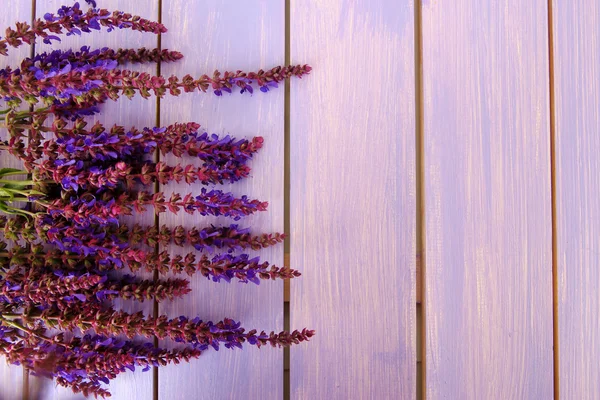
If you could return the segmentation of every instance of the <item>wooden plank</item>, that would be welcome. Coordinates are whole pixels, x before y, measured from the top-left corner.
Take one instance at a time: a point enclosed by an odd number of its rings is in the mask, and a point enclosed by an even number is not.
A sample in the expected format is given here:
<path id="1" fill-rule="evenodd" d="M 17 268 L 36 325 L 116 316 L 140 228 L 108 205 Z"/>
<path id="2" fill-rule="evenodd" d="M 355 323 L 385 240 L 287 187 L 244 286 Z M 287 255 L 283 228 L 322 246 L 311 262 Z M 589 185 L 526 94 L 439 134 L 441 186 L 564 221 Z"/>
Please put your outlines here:
<path id="1" fill-rule="evenodd" d="M 561 397 L 565 399 L 595 399 L 600 395 L 600 318 L 600 272 L 598 268 L 600 264 L 600 205 L 597 200 L 600 193 L 600 162 L 597 157 L 600 150 L 600 138 L 598 134 L 600 123 L 600 5 L 595 1 L 573 2 L 554 1 L 554 44 L 556 140 L 556 188 L 558 277 L 559 375 Z"/>
<path id="2" fill-rule="evenodd" d="M 547 9 L 545 0 L 502 2 L 462 0 L 451 2 L 429 1 L 423 7 L 424 107 L 426 248 L 425 314 L 426 328 L 426 395 L 428 399 L 507 399 L 511 398 L 548 399 L 553 397 L 552 263 L 549 122 Z"/>
<path id="3" fill-rule="evenodd" d="M 164 76 L 175 74 L 182 76 L 188 73 L 198 77 L 205 73 L 211 74 L 215 69 L 226 70 L 269 68 L 284 62 L 284 2 L 276 0 L 250 0 L 235 3 L 213 0 L 203 1 L 163 0 L 163 21 L 171 31 L 163 37 L 163 47 L 181 51 L 185 58 L 176 64 L 163 66 Z M 264 94 L 258 91 L 253 96 L 234 94 L 217 97 L 212 94 L 184 94 L 177 98 L 165 98 L 161 103 L 161 117 L 163 124 L 192 121 L 198 122 L 211 133 L 230 134 L 236 137 L 250 137 L 261 134 L 265 139 L 265 145 L 251 162 L 251 178 L 222 188 L 239 196 L 245 194 L 253 198 L 269 201 L 269 211 L 238 221 L 241 227 L 251 226 L 255 232 L 283 232 L 283 174 L 284 168 L 283 149 L 284 131 L 283 88 Z M 164 368 L 159 371 L 159 399 L 172 399 L 175 392 L 177 398 L 250 399 L 277 399 L 283 397 L 283 351 L 269 348 L 259 350 L 248 345 L 243 351 L 208 351 L 199 359 L 190 364 Z M 191 278 L 193 292 L 184 300 L 161 303 L 159 312 L 175 317 L 182 315 L 198 315 L 204 320 L 220 320 L 225 317 L 241 320 L 244 327 L 278 331 L 283 329 L 283 282 L 264 282 L 259 286 L 234 282 L 214 283 L 199 275 Z M 187 228 L 200 228 L 215 224 L 230 224 L 232 220 L 224 218 L 192 217 L 182 212 L 178 215 L 162 214 L 159 223 L 174 226 L 182 224 Z M 256 253 L 264 259 L 277 265 L 283 265 L 283 245 Z M 168 194 L 174 191 L 186 193 L 200 191 L 201 185 L 192 186 L 170 184 L 162 189 Z M 172 254 L 193 251 L 191 247 L 171 249 Z M 170 165 L 178 161 L 172 157 L 164 157 Z M 184 162 L 200 164 L 199 160 L 186 158 Z"/>
<path id="4" fill-rule="evenodd" d="M 291 328 L 311 327 L 317 335 L 308 343 L 291 349 L 291 399 L 410 399 L 416 396 L 415 279 L 416 237 L 414 19 L 414 2 L 385 0 L 361 1 L 332 0 L 328 1 L 291 2 L 291 63 L 309 63 L 315 69 L 305 80 L 291 82 L 291 266 L 303 271 L 303 276 L 291 283 Z"/>
<path id="5" fill-rule="evenodd" d="M 117 49 L 121 47 L 128 48 L 153 48 L 157 47 L 158 40 L 156 35 L 117 29 L 109 34 L 105 30 L 77 36 L 64 37 L 61 43 L 53 45 L 52 48 L 69 48 L 78 49 L 82 46 L 89 46 L 93 49 L 107 47 Z M 122 125 L 126 127 L 138 127 L 155 126 L 156 101 L 152 99 L 145 100 L 138 96 L 131 100 L 124 98 L 116 102 L 110 101 L 102 106 L 102 113 L 93 121 L 98 120 L 109 128 L 114 124 Z M 123 374 L 111 382 L 109 388 L 112 394 L 112 399 L 132 399 L 151 400 L 153 395 L 153 377 L 151 372 L 142 372 L 140 368 L 133 373 L 128 372 Z M 158 20 L 158 0 L 139 0 L 135 2 L 119 0 L 103 0 L 97 5 L 111 11 L 120 10 L 152 20 Z M 32 385 L 45 385 L 46 389 L 42 391 L 42 399 L 53 400 L 76 398 L 69 389 L 58 387 L 44 380 L 32 379 Z M 130 312 L 142 311 L 150 316 L 153 311 L 153 301 L 148 301 L 141 303 L 130 301 L 116 302 L 117 306 Z M 65 0 L 37 0 L 36 15 L 43 15 L 48 12 L 54 12 L 61 6 L 65 4 Z M 143 214 L 120 219 L 126 223 L 131 224 L 136 222 L 145 225 L 154 226 L 154 215 L 152 211 Z M 156 73 L 156 64 L 138 65 L 129 64 L 126 68 L 152 73 Z M 37 53 L 50 50 L 50 46 L 39 43 L 36 47 Z M 137 273 L 135 274 L 146 279 L 152 279 L 152 273 Z M 85 8 L 85 3 L 80 0 L 81 5 Z"/>
<path id="6" fill-rule="evenodd" d="M 8 365 L 3 357 L 0 360 L 0 399 L 19 399 L 23 394 L 23 370 L 21 366 Z M 16 22 L 24 22 L 31 23 L 32 5 L 31 1 L 22 1 L 18 2 L 13 2 L 3 5 L 4 9 L 0 16 L 0 32 L 4 33 L 7 27 L 14 27 Z M 20 60 L 30 55 L 31 49 L 29 45 L 25 44 L 17 49 L 9 48 L 9 56 L 0 56 L 0 69 L 7 66 L 18 67 Z M 19 160 L 7 153 L 2 153 L 0 157 L 3 167 L 22 168 L 23 166 Z M 8 140 L 8 132 L 2 128 L 0 136 L 0 141 Z"/>

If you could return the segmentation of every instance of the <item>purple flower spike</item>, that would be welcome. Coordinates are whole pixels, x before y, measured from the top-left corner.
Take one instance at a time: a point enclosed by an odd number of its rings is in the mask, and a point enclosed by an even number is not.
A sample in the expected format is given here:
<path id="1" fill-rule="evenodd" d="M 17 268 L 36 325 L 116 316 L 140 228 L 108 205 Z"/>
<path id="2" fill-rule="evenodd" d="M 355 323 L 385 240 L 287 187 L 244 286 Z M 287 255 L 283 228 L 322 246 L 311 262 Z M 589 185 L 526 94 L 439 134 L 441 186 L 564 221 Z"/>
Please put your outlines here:
<path id="1" fill-rule="evenodd" d="M 112 14 L 106 10 L 91 8 L 85 13 L 80 9 L 79 3 L 75 3 L 72 7 L 62 6 L 56 14 L 48 13 L 41 19 L 34 21 L 33 25 L 23 24 L 17 24 L 16 29 L 8 28 L 5 36 L 0 42 L 0 55 L 7 55 L 8 46 L 18 47 L 25 43 L 32 44 L 38 36 L 43 38 L 45 43 L 52 39 L 57 38 L 56 34 L 79 34 L 83 32 L 88 33 L 97 28 L 98 23 L 109 31 L 113 30 L 117 27 L 121 29 L 127 28 L 138 31 L 157 33 L 166 33 L 166 28 L 161 24 L 117 11 Z"/>
<path id="2" fill-rule="evenodd" d="M 182 59 L 179 52 L 160 49 L 91 49 L 85 45 L 78 50 L 53 50 L 26 58 L 17 65 L 0 69 L 0 97 L 7 105 L 1 112 L 7 134 L 0 147 L 21 160 L 25 170 L 5 168 L 2 176 L 15 175 L 4 186 L 4 216 L 0 215 L 0 232 L 7 242 L 0 241 L 0 352 L 9 364 L 19 365 L 36 376 L 47 377 L 77 393 L 98 398 L 111 396 L 105 386 L 122 373 L 191 361 L 206 351 L 243 349 L 244 345 L 286 347 L 308 341 L 315 333 L 310 330 L 274 332 L 246 330 L 238 320 L 226 319 L 213 322 L 194 316 L 149 315 L 116 309 L 117 303 L 173 300 L 190 293 L 190 282 L 178 276 L 200 274 L 210 282 L 261 284 L 261 280 L 290 279 L 301 276 L 299 271 L 273 265 L 249 253 L 284 242 L 285 234 L 256 232 L 235 223 L 194 227 L 132 225 L 125 217 L 152 208 L 156 214 L 184 212 L 204 216 L 227 217 L 235 221 L 267 209 L 269 203 L 217 189 L 215 185 L 236 182 L 250 175 L 249 162 L 263 146 L 263 137 L 244 138 L 211 134 L 192 122 L 140 129 L 89 122 L 109 99 L 176 96 L 197 91 L 221 96 L 235 93 L 254 95 L 255 89 L 267 93 L 292 78 L 301 78 L 312 72 L 309 65 L 290 65 L 252 72 L 238 70 L 191 76 L 159 76 L 124 66 L 135 63 L 165 63 Z M 8 55 L 8 49 L 41 41 L 51 45 L 67 36 L 82 36 L 91 32 L 124 29 L 161 34 L 167 31 L 163 25 L 123 12 L 98 9 L 96 0 L 73 2 L 30 23 L 17 23 L 0 37 L 0 55 Z M 156 192 L 155 187 L 173 182 L 196 187 L 196 192 L 185 194 Z M 190 156 L 195 163 L 151 161 L 158 153 L 179 158 Z M 189 253 L 173 252 L 172 246 L 188 247 Z M 143 279 L 137 272 L 142 271 L 155 279 Z M 166 348 L 153 346 L 157 338 Z M 23 207 L 20 202 L 36 203 Z"/>

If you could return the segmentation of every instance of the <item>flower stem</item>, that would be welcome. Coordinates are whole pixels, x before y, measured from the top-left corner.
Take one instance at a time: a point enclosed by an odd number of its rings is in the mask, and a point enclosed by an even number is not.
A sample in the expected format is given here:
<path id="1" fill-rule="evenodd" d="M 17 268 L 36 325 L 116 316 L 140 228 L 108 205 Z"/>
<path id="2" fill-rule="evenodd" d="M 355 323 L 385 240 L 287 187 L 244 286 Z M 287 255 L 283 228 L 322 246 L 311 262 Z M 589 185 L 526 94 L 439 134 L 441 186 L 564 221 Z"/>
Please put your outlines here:
<path id="1" fill-rule="evenodd" d="M 13 207 L 9 206 L 6 206 L 6 208 L 14 213 L 19 214 L 24 214 L 29 216 L 33 218 L 37 218 L 37 214 L 26 210 Z M 16 198 L 12 200 L 14 201 L 18 201 L 27 202 L 30 200 L 26 199 Z"/>
<path id="2" fill-rule="evenodd" d="M 14 184 L 28 186 L 33 185 L 37 182 L 35 182 L 32 180 L 19 181 L 17 180 L 8 180 L 0 179 L 0 183 L 5 184 Z M 12 189 L 10 190 L 12 190 L 18 193 L 24 194 L 22 192 Z"/>
<path id="3" fill-rule="evenodd" d="M 6 172 L 3 174 L 2 173 L 2 177 L 9 176 L 23 175 L 27 175 L 30 173 L 26 171 L 22 169 L 23 170 L 18 171 Z M 15 183 L 15 181 L 11 181 L 11 183 Z"/>
<path id="4" fill-rule="evenodd" d="M 29 334 L 41 340 L 51 342 L 50 339 L 40 335 L 16 322 L 13 320 L 6 318 L 12 317 L 19 318 L 23 315 L 17 315 L 5 314 L 0 316 L 0 321 L 4 324 L 12 327 Z"/>

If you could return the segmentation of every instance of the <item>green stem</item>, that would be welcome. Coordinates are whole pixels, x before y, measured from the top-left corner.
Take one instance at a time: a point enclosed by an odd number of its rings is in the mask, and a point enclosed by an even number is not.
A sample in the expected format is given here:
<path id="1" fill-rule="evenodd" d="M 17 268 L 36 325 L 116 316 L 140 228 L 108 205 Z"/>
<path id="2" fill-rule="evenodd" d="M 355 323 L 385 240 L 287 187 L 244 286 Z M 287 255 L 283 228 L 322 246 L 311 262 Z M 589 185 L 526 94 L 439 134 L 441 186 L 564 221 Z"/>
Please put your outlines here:
<path id="1" fill-rule="evenodd" d="M 3 177 L 10 176 L 22 175 L 26 175 L 30 174 L 28 172 L 24 170 L 22 170 L 18 171 L 10 172 L 2 174 Z M 17 181 L 10 181 L 11 183 L 15 183 Z"/>
<path id="2" fill-rule="evenodd" d="M 28 198 L 32 195 L 30 192 L 16 189 L 4 189 L 10 192 L 17 193 L 22 195 Z M 20 184 L 27 184 L 24 182 L 32 182 L 33 185 L 33 181 L 19 181 Z M 29 201 L 28 199 L 27 201 Z"/>
<path id="3" fill-rule="evenodd" d="M 27 186 L 34 185 L 36 182 L 32 180 L 18 181 L 20 180 L 8 180 L 0 179 L 0 183 L 5 184 L 15 184 Z M 18 193 L 22 193 L 13 189 L 9 189 Z"/>
<path id="4" fill-rule="evenodd" d="M 23 192 L 11 189 L 9 190 L 23 195 L 27 197 L 16 197 L 10 198 L 4 197 L 0 197 L 0 201 L 25 202 L 27 203 L 31 202 L 35 203 L 39 205 L 47 208 L 50 204 L 40 199 L 30 200 L 28 192 Z M 19 211 L 25 211 L 23 210 L 17 209 L 12 207 L 9 208 Z"/>
<path id="5" fill-rule="evenodd" d="M 37 213 L 35 213 L 25 210 L 9 206 L 6 208 L 16 213 L 18 213 L 25 214 L 33 218 L 35 218 L 37 217 Z M 13 199 L 13 201 L 22 201 L 27 202 L 28 200 L 29 199 L 21 200 Z"/>
<path id="6" fill-rule="evenodd" d="M 0 321 L 2 321 L 5 325 L 10 326 L 17 329 L 29 334 L 41 340 L 42 340 L 50 342 L 52 341 L 48 338 L 39 335 L 33 331 L 12 320 L 6 317 L 10 314 L 6 314 L 4 315 L 0 315 Z M 19 317 L 23 317 L 21 316 L 19 315 Z"/>

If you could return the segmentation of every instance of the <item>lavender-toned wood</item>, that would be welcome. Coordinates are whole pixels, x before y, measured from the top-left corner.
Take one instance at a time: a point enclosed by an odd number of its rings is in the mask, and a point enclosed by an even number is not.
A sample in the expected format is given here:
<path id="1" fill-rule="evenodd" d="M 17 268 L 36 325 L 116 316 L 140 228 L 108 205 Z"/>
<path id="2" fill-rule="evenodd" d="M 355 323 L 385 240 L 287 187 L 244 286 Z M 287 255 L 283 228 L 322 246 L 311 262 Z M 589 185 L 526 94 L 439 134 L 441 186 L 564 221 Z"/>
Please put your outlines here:
<path id="1" fill-rule="evenodd" d="M 600 396 L 600 270 L 600 204 L 598 200 L 600 193 L 600 136 L 598 132 L 600 124 L 600 3 L 593 1 L 567 2 L 554 0 L 554 42 L 556 141 L 556 183 L 558 272 L 559 376 L 561 399 L 594 399 Z"/>
<path id="2" fill-rule="evenodd" d="M 181 51 L 185 58 L 176 64 L 162 66 L 164 75 L 176 74 L 182 76 L 188 73 L 198 77 L 205 73 L 210 74 L 216 69 L 227 70 L 269 68 L 284 62 L 284 2 L 277 0 L 248 0 L 243 2 L 163 0 L 163 21 L 170 30 L 163 37 L 163 47 Z M 211 133 L 241 137 L 264 136 L 265 145 L 250 163 L 252 170 L 251 177 L 223 188 L 239 196 L 244 194 L 270 202 L 268 211 L 239 221 L 241 227 L 251 226 L 255 232 L 283 231 L 284 121 L 283 106 L 284 92 L 283 87 L 266 94 L 258 91 L 253 95 L 226 94 L 219 98 L 210 93 L 183 94 L 178 98 L 165 98 L 161 103 L 161 117 L 163 124 L 190 121 L 198 122 Z M 283 395 L 283 352 L 279 349 L 246 347 L 243 351 L 234 351 L 223 348 L 218 352 L 208 351 L 199 359 L 186 364 L 164 368 L 159 371 L 159 396 L 160 400 L 181 399 L 281 399 Z M 283 329 L 283 282 L 264 282 L 259 286 L 234 282 L 214 283 L 201 276 L 193 276 L 192 291 L 185 300 L 160 303 L 160 312 L 175 317 L 182 315 L 199 316 L 205 320 L 220 320 L 227 317 L 242 321 L 244 327 L 278 331 Z M 170 226 L 183 225 L 187 228 L 233 223 L 230 219 L 191 216 L 182 212 L 178 215 L 161 214 L 160 223 Z M 278 265 L 283 264 L 283 245 L 256 253 L 265 259 Z M 184 193 L 200 191 L 201 185 L 170 184 L 162 188 L 168 195 L 175 190 Z M 194 251 L 192 247 L 178 248 L 169 247 L 172 254 Z M 178 161 L 170 156 L 163 158 L 172 164 Z M 201 164 L 196 160 L 186 158 L 183 162 Z"/>
<path id="3" fill-rule="evenodd" d="M 37 53 L 57 48 L 68 48 L 77 49 L 85 45 L 93 49 L 105 47 L 118 48 L 157 48 L 158 39 L 156 35 L 117 29 L 107 34 L 105 30 L 77 36 L 63 37 L 61 43 L 50 46 L 40 43 L 36 44 Z M 109 128 L 116 124 L 128 127 L 139 127 L 154 126 L 156 115 L 156 102 L 154 98 L 146 100 L 137 96 L 131 100 L 123 98 L 116 102 L 108 101 L 102 108 L 102 112 L 97 119 Z M 140 369 L 133 373 L 128 371 L 111 382 L 109 389 L 113 395 L 110 399 L 130 399 L 151 400 L 153 395 L 153 377 L 152 372 L 144 372 Z M 99 7 L 112 11 L 120 10 L 152 20 L 158 20 L 158 0 L 139 0 L 134 2 L 123 0 L 103 0 L 98 2 Z M 55 400 L 78 399 L 82 397 L 73 395 L 70 390 L 55 386 L 55 384 L 46 380 L 31 378 L 31 392 L 38 385 L 44 385 L 41 396 L 45 400 Z M 130 301 L 116 302 L 117 306 L 130 312 L 143 311 L 146 315 L 151 315 L 153 311 L 153 301 L 148 301 L 141 303 Z M 37 0 L 36 15 L 41 16 L 48 12 L 55 12 L 61 5 L 70 4 L 62 0 Z M 126 223 L 131 224 L 135 222 L 145 225 L 154 226 L 154 215 L 151 211 L 143 214 L 121 219 Z M 156 64 L 140 65 L 127 65 L 128 68 L 156 74 Z M 135 273 L 147 279 L 152 279 L 152 273 Z M 80 1 L 81 7 L 86 7 L 86 2 Z M 145 188 L 152 192 L 154 187 Z"/>
<path id="4" fill-rule="evenodd" d="M 4 357 L 0 357 L 0 399 L 7 400 L 20 399 L 23 393 L 23 369 L 19 366 L 8 365 Z M 0 15 L 0 32 L 4 33 L 5 29 L 10 26 L 14 28 L 15 21 L 31 23 L 32 5 L 30 1 L 20 1 L 3 4 L 3 11 Z M 0 56 L 0 69 L 7 66 L 18 67 L 14 61 L 30 55 L 31 47 L 26 44 L 16 49 L 9 47 L 9 57 Z M 23 166 L 19 160 L 7 153 L 3 152 L 0 156 L 2 167 L 22 168 Z M 0 140 L 4 141 L 8 139 L 8 132 L 2 128 L 0 136 Z"/>
<path id="5" fill-rule="evenodd" d="M 551 223 L 547 9 L 545 0 L 499 2 L 472 0 L 451 1 L 427 1 L 423 7 L 424 111 L 425 165 L 426 253 L 425 309 L 426 313 L 426 394 L 428 399 L 551 399 L 553 395 Z"/>
<path id="6" fill-rule="evenodd" d="M 416 396 L 415 275 L 416 238 L 414 21 L 413 2 L 384 0 L 364 1 L 330 0 L 324 1 L 291 2 L 291 54 L 293 63 L 308 63 L 315 68 L 309 77 L 291 84 L 291 267 L 302 270 L 303 276 L 291 283 L 291 328 L 309 327 L 316 330 L 316 336 L 308 343 L 291 349 L 291 398 L 296 400 L 329 399 L 411 399 Z"/>

